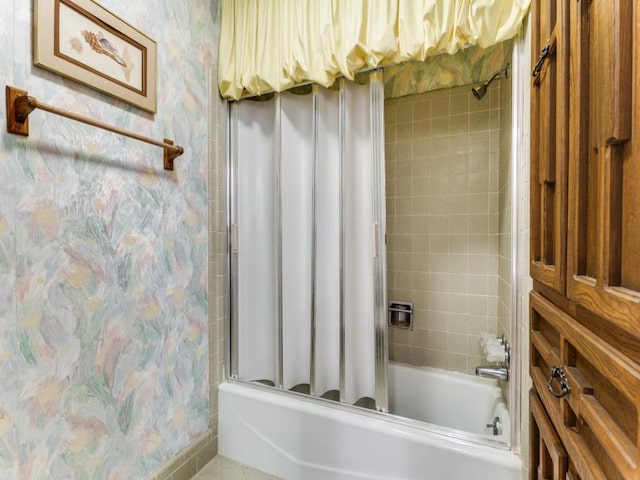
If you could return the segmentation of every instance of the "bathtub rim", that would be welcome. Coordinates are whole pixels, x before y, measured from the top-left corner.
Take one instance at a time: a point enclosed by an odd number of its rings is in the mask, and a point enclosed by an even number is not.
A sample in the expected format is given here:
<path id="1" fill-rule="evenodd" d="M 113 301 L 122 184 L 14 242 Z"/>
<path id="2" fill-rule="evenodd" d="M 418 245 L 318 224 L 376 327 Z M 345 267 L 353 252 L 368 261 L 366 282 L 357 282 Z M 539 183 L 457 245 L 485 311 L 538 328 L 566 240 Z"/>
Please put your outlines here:
<path id="1" fill-rule="evenodd" d="M 341 403 L 331 400 L 282 389 L 259 383 L 235 378 L 225 378 L 221 384 L 228 383 L 247 387 L 256 390 L 306 402 L 317 405 L 323 405 L 347 413 L 352 413 L 371 418 L 383 420 L 388 422 L 417 430 L 424 433 L 428 433 L 442 438 L 459 442 L 465 445 L 482 446 L 493 448 L 503 451 L 519 454 L 510 444 L 485 436 L 441 426 L 392 414 L 387 412 L 372 410 L 354 405 Z"/>

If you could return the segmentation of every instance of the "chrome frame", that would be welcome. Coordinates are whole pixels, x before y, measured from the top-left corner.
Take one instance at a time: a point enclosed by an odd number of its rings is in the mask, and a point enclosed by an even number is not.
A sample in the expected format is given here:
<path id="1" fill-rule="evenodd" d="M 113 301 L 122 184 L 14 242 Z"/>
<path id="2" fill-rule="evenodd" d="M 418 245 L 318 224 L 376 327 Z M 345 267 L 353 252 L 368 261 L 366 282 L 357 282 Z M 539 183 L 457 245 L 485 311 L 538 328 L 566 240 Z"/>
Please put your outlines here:
<path id="1" fill-rule="evenodd" d="M 276 254 L 277 276 L 277 332 L 278 344 L 276 345 L 277 351 L 277 359 L 275 383 L 281 390 L 283 387 L 284 366 L 283 351 L 283 276 L 282 260 L 283 256 L 282 209 L 283 200 L 282 197 L 282 165 L 283 159 L 282 155 L 281 114 L 281 97 L 280 93 L 276 93 L 275 97 L 276 105 L 276 115 L 274 129 L 274 138 L 277 139 L 274 143 L 275 175 L 276 197 L 276 217 L 274 221 L 277 226 L 277 250 Z"/>
<path id="2" fill-rule="evenodd" d="M 528 249 L 520 244 L 520 220 L 521 206 L 519 202 L 520 188 L 526 185 L 526 173 L 519 168 L 518 159 L 529 157 L 528 142 L 517 141 L 530 132 L 528 109 L 528 98 L 530 59 L 530 31 L 527 18 L 514 39 L 511 62 L 512 68 L 512 104 L 511 113 L 512 117 L 511 166 L 511 279 L 512 283 L 511 294 L 511 331 L 512 357 L 516 361 L 512 362 L 510 392 L 510 441 L 512 450 L 521 451 L 521 429 L 523 380 L 525 373 L 523 369 L 522 347 L 527 338 L 523 338 L 520 329 L 524 321 L 521 317 L 521 304 L 520 297 L 523 287 L 520 276 L 519 262 L 521 254 L 528 255 Z"/>
<path id="3" fill-rule="evenodd" d="M 225 271 L 223 273 L 223 278 L 230 270 L 230 240 L 229 234 L 231 227 L 230 221 L 231 217 L 228 211 L 229 207 L 230 173 L 230 140 L 229 127 L 231 123 L 229 120 L 230 102 L 225 99 L 223 103 L 224 107 L 224 119 L 226 120 L 224 140 L 225 155 L 220 155 L 220 147 L 217 147 L 217 151 L 215 155 L 216 168 L 218 169 L 218 185 L 210 188 L 209 193 L 211 196 L 211 188 L 219 188 L 223 186 L 222 179 L 224 179 L 224 195 L 217 191 L 219 203 L 217 211 L 223 211 L 227 212 L 224 226 L 226 237 L 225 254 L 226 252 Z M 230 287 L 227 281 L 223 286 L 223 299 L 221 300 L 224 304 L 225 314 L 224 331 L 225 335 L 223 365 L 220 373 L 223 377 L 219 379 L 220 382 L 229 377 L 231 361 L 231 343 L 228 339 L 231 331 L 231 320 Z M 222 226 L 216 211 L 215 226 L 215 231 L 218 233 Z M 216 121 L 220 120 L 220 112 L 217 112 Z M 217 128 L 213 126 L 210 128 Z M 215 255 L 219 258 L 218 254 Z"/>
<path id="4" fill-rule="evenodd" d="M 515 161 L 519 156 L 519 146 L 516 140 L 518 136 L 514 134 L 516 129 L 512 128 L 511 151 L 511 176 L 510 180 L 511 186 L 511 273 L 511 296 L 510 331 L 512 350 L 512 358 L 518 358 L 519 348 L 518 315 L 519 311 L 518 264 L 519 259 L 518 250 L 518 236 L 519 230 L 518 213 L 518 169 Z M 521 415 L 514 415 L 516 409 L 519 404 L 518 393 L 520 384 L 520 362 L 511 365 L 509 391 L 511 411 L 510 439 L 511 445 L 515 447 L 518 435 L 516 427 Z M 520 86 L 518 82 L 521 78 L 520 71 L 521 66 L 513 63 L 512 76 L 508 79 L 512 84 L 511 112 L 512 120 L 512 125 L 518 125 L 521 107 Z M 512 61 L 520 62 L 516 55 L 512 55 Z M 514 45 L 514 52 L 518 46 Z"/>
<path id="5" fill-rule="evenodd" d="M 227 153 L 227 206 L 227 218 L 228 286 L 228 297 L 227 301 L 228 315 L 228 341 L 229 349 L 227 371 L 228 378 L 238 378 L 239 354 L 238 333 L 239 329 L 238 308 L 238 278 L 233 273 L 237 272 L 238 266 L 238 256 L 232 252 L 232 231 L 234 223 L 237 219 L 237 202 L 232 200 L 236 198 L 237 190 L 237 140 L 237 116 L 238 102 L 227 102 Z"/>
<path id="6" fill-rule="evenodd" d="M 317 236 L 318 227 L 317 223 L 316 200 L 317 190 L 316 186 L 318 175 L 318 151 L 317 147 L 318 143 L 318 98 L 319 88 L 317 84 L 312 85 L 312 106 L 313 118 L 312 133 L 313 139 L 312 170 L 311 201 L 312 205 L 311 260 L 311 287 L 310 336 L 310 396 L 316 396 L 316 304 L 317 303 L 316 294 Z"/>
<path id="7" fill-rule="evenodd" d="M 341 402 L 345 402 L 346 375 L 345 364 L 345 292 L 345 277 L 344 260 L 345 240 L 344 229 L 345 231 L 344 196 L 345 140 L 345 129 L 346 127 L 345 114 L 346 107 L 345 102 L 345 78 L 339 79 L 339 143 L 340 147 L 339 160 L 339 223 L 340 227 L 339 242 L 339 281 L 340 285 L 339 292 L 340 317 L 339 322 L 340 337 L 339 344 L 339 363 L 340 367 L 339 394 Z"/>

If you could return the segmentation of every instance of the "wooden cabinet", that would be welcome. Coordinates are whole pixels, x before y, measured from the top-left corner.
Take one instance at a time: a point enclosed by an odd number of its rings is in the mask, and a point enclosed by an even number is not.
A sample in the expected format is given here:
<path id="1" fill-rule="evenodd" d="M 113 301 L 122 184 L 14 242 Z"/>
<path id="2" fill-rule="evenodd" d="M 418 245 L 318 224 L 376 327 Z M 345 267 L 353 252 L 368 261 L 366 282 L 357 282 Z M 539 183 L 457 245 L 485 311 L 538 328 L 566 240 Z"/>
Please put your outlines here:
<path id="1" fill-rule="evenodd" d="M 596 479 L 640 479 L 640 69 L 640 3 L 635 0 L 533 0 L 532 5 L 532 68 L 538 70 L 532 79 L 531 210 L 531 272 L 535 286 L 530 298 L 530 371 L 534 388 L 531 394 L 531 478 Z"/>
<path id="2" fill-rule="evenodd" d="M 532 58 L 536 58 L 535 73 L 531 90 L 532 101 L 531 106 L 531 139 L 531 274 L 533 278 L 561 292 L 565 290 L 566 260 L 567 202 L 566 204 L 569 118 L 569 1 L 543 0 L 532 2 Z"/>
<path id="3" fill-rule="evenodd" d="M 638 127 L 640 108 L 640 85 L 638 44 L 638 6 L 633 6 L 633 0 L 583 0 L 571 3 L 571 16 L 575 17 L 571 46 L 571 79 L 572 89 L 570 123 L 571 132 L 568 197 L 569 216 L 567 296 L 582 306 L 628 334 L 640 339 L 640 131 Z"/>
<path id="4" fill-rule="evenodd" d="M 640 459 L 639 417 L 640 397 L 640 366 L 538 293 L 532 292 L 530 297 L 531 315 L 531 364 L 530 372 L 537 395 L 572 461 L 575 471 L 580 478 L 631 479 L 640 478 L 638 466 Z M 553 368 L 560 368 L 570 389 L 568 393 L 563 392 L 561 383 L 552 374 Z"/>

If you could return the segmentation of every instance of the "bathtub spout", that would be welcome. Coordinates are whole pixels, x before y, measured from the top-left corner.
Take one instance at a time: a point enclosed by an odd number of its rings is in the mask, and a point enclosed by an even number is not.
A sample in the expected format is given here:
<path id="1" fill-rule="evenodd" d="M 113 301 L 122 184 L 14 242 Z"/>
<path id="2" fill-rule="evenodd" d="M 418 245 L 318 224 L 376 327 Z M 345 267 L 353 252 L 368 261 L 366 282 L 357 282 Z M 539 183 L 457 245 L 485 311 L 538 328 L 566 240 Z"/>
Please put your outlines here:
<path id="1" fill-rule="evenodd" d="M 478 366 L 475 371 L 476 375 L 481 377 L 492 378 L 505 381 L 508 381 L 509 377 L 508 370 L 506 367 L 486 366 Z"/>

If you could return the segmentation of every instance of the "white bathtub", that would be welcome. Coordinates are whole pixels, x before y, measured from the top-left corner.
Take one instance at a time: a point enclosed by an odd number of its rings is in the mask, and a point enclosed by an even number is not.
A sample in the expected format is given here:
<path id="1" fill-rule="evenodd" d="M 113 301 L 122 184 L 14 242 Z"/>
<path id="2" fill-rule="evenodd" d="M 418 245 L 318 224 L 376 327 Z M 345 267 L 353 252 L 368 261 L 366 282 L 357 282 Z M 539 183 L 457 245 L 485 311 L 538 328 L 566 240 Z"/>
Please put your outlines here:
<path id="1" fill-rule="evenodd" d="M 288 480 L 520 480 L 521 475 L 521 459 L 507 450 L 473 443 L 444 434 L 445 429 L 434 428 L 430 431 L 393 420 L 393 416 L 370 412 L 355 412 L 285 393 L 271 391 L 237 383 L 225 383 L 219 386 L 219 454 Z"/>
<path id="2" fill-rule="evenodd" d="M 426 367 L 417 367 L 400 364 L 390 363 L 388 380 L 389 406 L 390 413 L 450 428 L 488 437 L 505 443 L 509 443 L 510 427 L 510 417 L 497 380 L 483 378 Z M 498 416 L 503 427 L 500 435 L 494 436 L 492 429 L 485 426 Z"/>

